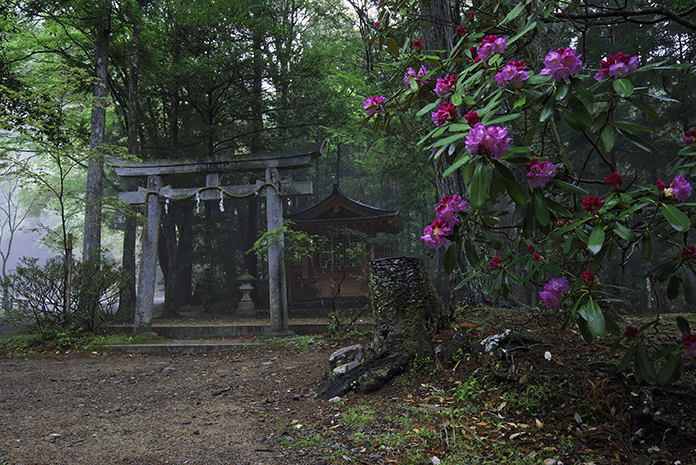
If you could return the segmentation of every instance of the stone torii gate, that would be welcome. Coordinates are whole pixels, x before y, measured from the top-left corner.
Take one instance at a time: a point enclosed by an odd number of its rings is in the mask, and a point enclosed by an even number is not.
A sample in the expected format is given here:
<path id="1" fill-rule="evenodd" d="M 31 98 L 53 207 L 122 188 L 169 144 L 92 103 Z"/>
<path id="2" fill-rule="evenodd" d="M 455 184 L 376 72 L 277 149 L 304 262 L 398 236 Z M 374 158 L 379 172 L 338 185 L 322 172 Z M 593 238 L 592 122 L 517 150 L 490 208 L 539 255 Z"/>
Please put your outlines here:
<path id="1" fill-rule="evenodd" d="M 290 182 L 281 180 L 279 170 L 310 167 L 315 158 L 323 154 L 325 142 L 308 146 L 271 152 L 207 159 L 173 159 L 145 160 L 141 162 L 124 162 L 114 165 L 117 175 L 123 177 L 147 177 L 147 188 L 140 188 L 136 191 L 118 193 L 120 198 L 130 204 L 145 204 L 147 221 L 143 229 L 139 280 L 137 289 L 134 331 L 140 333 L 151 331 L 155 283 L 155 277 L 161 208 L 162 202 L 166 206 L 170 200 L 220 200 L 258 195 L 266 196 L 267 229 L 270 233 L 282 226 L 283 220 L 281 196 L 312 194 L 312 181 Z M 282 234 L 278 242 L 270 246 L 268 253 L 269 283 L 270 327 L 266 334 L 270 337 L 291 336 L 288 325 L 286 282 L 284 260 L 284 244 Z M 265 183 L 257 181 L 255 185 L 219 186 L 219 175 L 223 173 L 265 171 Z M 161 175 L 188 175 L 206 174 L 206 186 L 199 188 L 178 188 L 162 187 Z"/>

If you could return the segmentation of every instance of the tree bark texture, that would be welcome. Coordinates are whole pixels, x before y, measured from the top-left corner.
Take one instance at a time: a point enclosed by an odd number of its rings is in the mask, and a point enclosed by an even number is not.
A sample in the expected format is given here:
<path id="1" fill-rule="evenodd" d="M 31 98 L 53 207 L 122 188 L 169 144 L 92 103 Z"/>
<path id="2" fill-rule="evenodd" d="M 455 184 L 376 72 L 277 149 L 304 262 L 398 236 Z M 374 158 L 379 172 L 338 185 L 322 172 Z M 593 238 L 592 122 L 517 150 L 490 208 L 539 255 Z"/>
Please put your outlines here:
<path id="1" fill-rule="evenodd" d="M 397 257 L 377 260 L 370 263 L 369 283 L 370 295 L 375 323 L 375 334 L 370 349 L 377 354 L 345 374 L 330 381 L 317 396 L 318 399 L 328 399 L 352 391 L 363 393 L 377 390 L 395 376 L 410 368 L 415 368 L 435 362 L 431 342 L 439 314 L 445 310 L 430 280 L 424 263 L 421 259 L 405 257 Z"/>
<path id="2" fill-rule="evenodd" d="M 95 70 L 96 79 L 93 91 L 94 100 L 91 113 L 90 146 L 91 153 L 89 161 L 86 185 L 84 234 L 83 243 L 83 258 L 99 257 L 101 238 L 101 215 L 103 175 L 103 155 L 100 150 L 105 138 L 106 115 L 109 47 L 110 37 L 110 6 L 107 2 L 103 7 L 103 17 L 96 31 Z"/>

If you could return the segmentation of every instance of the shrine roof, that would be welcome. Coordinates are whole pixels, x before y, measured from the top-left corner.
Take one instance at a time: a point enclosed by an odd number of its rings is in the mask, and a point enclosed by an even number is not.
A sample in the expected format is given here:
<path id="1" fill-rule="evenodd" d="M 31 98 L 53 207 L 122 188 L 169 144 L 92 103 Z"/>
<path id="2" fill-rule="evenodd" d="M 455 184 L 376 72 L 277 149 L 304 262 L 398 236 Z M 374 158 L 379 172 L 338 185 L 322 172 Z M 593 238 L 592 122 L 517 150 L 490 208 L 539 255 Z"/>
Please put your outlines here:
<path id="1" fill-rule="evenodd" d="M 386 210 L 377 208 L 347 197 L 340 189 L 337 184 L 334 184 L 333 192 L 327 197 L 318 203 L 306 209 L 286 216 L 286 218 L 298 224 L 330 224 L 362 222 L 375 222 L 381 220 L 386 220 L 390 223 L 394 222 L 399 214 L 399 210 Z"/>

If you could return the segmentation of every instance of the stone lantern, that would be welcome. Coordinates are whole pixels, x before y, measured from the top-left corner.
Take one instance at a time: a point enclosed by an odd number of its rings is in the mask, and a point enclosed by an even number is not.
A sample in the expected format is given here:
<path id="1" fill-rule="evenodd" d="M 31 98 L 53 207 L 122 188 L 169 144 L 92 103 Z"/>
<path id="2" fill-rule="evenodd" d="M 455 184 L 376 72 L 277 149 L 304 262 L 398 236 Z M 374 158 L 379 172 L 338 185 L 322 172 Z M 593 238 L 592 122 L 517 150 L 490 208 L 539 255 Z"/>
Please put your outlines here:
<path id="1" fill-rule="evenodd" d="M 243 316 L 247 317 L 252 316 L 256 316 L 255 306 L 250 296 L 251 291 L 254 289 L 253 282 L 257 279 L 249 274 L 248 270 L 245 270 L 245 273 L 237 279 L 242 283 L 239 288 L 242 291 L 243 295 L 237 307 L 236 316 Z"/>

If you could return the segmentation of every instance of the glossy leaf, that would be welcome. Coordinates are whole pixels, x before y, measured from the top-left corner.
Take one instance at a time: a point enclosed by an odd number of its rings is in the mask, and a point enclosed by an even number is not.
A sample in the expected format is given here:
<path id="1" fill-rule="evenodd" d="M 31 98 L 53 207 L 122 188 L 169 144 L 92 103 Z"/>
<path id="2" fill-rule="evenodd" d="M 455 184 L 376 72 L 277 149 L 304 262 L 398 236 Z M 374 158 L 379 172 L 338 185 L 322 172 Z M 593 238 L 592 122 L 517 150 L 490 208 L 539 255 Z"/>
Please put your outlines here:
<path id="1" fill-rule="evenodd" d="M 682 212 L 673 205 L 667 204 L 663 204 L 661 210 L 665 218 L 676 231 L 681 232 L 687 231 L 690 227 L 690 221 L 688 217 Z"/>
<path id="2" fill-rule="evenodd" d="M 447 274 L 452 274 L 455 264 L 455 253 L 454 251 L 455 247 L 452 243 L 446 250 L 444 260 L 444 268 Z"/>
<path id="3" fill-rule="evenodd" d="M 682 278 L 682 282 L 684 290 L 684 296 L 686 301 L 688 305 L 692 306 L 696 306 L 696 283 L 694 283 L 694 275 L 692 271 L 687 268 L 683 268 Z"/>
<path id="4" fill-rule="evenodd" d="M 602 150 L 606 152 L 610 151 L 614 146 L 615 138 L 615 134 L 613 126 L 609 125 L 605 125 L 600 134 L 600 142 Z"/>
<path id="5" fill-rule="evenodd" d="M 584 189 L 580 187 L 560 180 L 552 179 L 551 182 L 556 185 L 564 189 L 576 194 L 581 195 L 588 195 L 588 192 Z"/>
<path id="6" fill-rule="evenodd" d="M 605 233 L 603 225 L 599 224 L 600 225 L 595 226 L 590 235 L 588 239 L 587 246 L 590 251 L 595 255 L 601 250 L 604 243 Z"/>
<path id="7" fill-rule="evenodd" d="M 400 51 L 399 47 L 397 43 L 392 37 L 388 37 L 386 41 L 387 48 L 390 53 L 395 57 L 399 57 L 400 53 Z"/>
<path id="8" fill-rule="evenodd" d="M 490 179 L 488 170 L 485 164 L 482 162 L 477 164 L 472 177 L 470 188 L 470 205 L 475 210 L 481 210 L 488 200 Z"/>
<path id="9" fill-rule="evenodd" d="M 635 361 L 636 365 L 640 367 L 640 371 L 644 380 L 650 384 L 655 384 L 657 380 L 657 376 L 653 362 L 650 359 L 647 353 L 646 347 L 642 345 L 638 345 L 636 352 L 636 356 Z"/>
<path id="10" fill-rule="evenodd" d="M 680 376 L 683 369 L 683 360 L 681 354 L 675 353 L 670 356 L 660 369 L 658 373 L 657 378 L 660 383 L 671 383 L 677 380 Z"/>
<path id="11" fill-rule="evenodd" d="M 535 189 L 533 195 L 534 200 L 535 212 L 537 220 L 540 224 L 544 226 L 548 225 L 549 221 L 549 209 L 546 200 L 546 198 L 543 194 L 539 189 Z"/>
<path id="12" fill-rule="evenodd" d="M 654 245 L 652 236 L 648 231 L 642 236 L 641 252 L 643 260 L 647 261 L 653 258 L 654 250 Z"/>
<path id="13" fill-rule="evenodd" d="M 627 241 L 631 242 L 635 240 L 635 237 L 632 231 L 628 228 L 620 223 L 617 222 L 613 230 L 616 235 Z"/>
<path id="14" fill-rule="evenodd" d="M 667 296 L 669 300 L 673 300 L 678 297 L 681 285 L 680 280 L 676 275 L 672 275 L 669 280 L 667 288 Z"/>
<path id="15" fill-rule="evenodd" d="M 617 94 L 624 98 L 626 98 L 633 94 L 634 90 L 634 87 L 630 80 L 626 79 L 620 79 L 613 81 L 613 87 Z"/>
<path id="16" fill-rule="evenodd" d="M 573 114 L 580 123 L 586 127 L 590 127 L 593 123 L 593 119 L 591 115 L 585 105 L 576 97 L 572 94 L 568 94 L 566 98 L 569 107 Z"/>
<path id="17" fill-rule="evenodd" d="M 654 109 L 648 104 L 634 97 L 628 99 L 628 101 L 641 111 L 654 120 L 659 120 L 659 115 L 655 109 Z"/>

